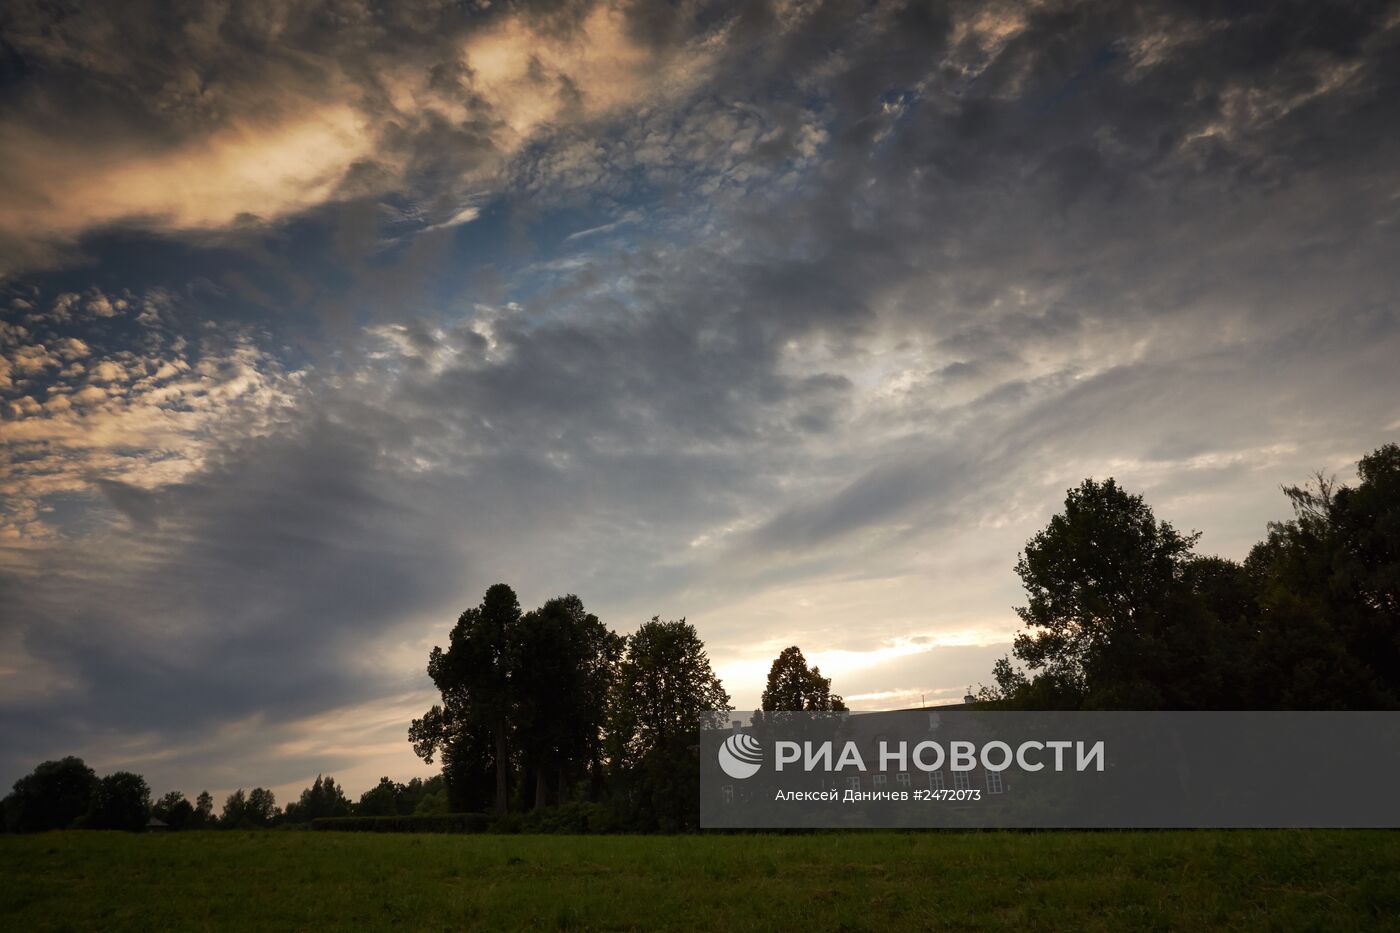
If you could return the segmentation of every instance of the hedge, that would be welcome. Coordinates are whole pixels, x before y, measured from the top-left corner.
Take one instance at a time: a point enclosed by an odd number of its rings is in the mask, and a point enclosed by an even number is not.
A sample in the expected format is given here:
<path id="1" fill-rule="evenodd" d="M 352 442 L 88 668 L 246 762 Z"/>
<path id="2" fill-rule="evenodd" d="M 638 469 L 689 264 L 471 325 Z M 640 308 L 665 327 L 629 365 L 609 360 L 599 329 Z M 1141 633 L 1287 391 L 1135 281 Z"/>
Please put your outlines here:
<path id="1" fill-rule="evenodd" d="M 360 817 L 324 817 L 311 820 L 311 829 L 319 831 L 378 832 L 462 833 L 477 833 L 486 831 L 492 824 L 492 816 L 482 813 L 457 813 L 455 814 Z"/>

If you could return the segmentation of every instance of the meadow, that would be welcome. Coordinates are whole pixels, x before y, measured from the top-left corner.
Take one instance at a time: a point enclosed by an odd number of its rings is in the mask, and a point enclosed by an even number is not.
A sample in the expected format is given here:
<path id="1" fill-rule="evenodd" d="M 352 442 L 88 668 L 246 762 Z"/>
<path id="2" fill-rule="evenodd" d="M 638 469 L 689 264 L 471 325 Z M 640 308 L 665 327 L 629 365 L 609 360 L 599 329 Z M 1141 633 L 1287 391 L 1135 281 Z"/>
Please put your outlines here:
<path id="1" fill-rule="evenodd" d="M 653 836 L 403 835 L 278 831 L 146 835 L 74 831 L 0 837 L 0 930 L 289 929 L 421 930 L 492 929 L 898 930 L 909 929 L 1400 929 L 1400 834 L 1386 831 L 1286 831 L 885 833 Z"/>

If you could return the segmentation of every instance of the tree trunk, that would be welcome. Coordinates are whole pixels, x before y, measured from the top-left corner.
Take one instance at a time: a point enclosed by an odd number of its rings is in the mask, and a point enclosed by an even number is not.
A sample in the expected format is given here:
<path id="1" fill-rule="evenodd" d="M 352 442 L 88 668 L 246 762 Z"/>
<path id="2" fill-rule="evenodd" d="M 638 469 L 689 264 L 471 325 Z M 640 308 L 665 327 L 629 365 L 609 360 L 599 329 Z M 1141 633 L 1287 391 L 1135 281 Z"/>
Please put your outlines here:
<path id="1" fill-rule="evenodd" d="M 567 801 L 568 795 L 568 786 L 565 767 L 561 764 L 558 768 L 557 779 L 557 796 L 558 802 L 561 806 Z"/>
<path id="2" fill-rule="evenodd" d="M 536 810 L 543 809 L 547 803 L 547 783 L 546 772 L 543 767 L 537 767 L 536 772 L 536 781 L 535 800 L 534 805 Z"/>
<path id="3" fill-rule="evenodd" d="M 496 788 L 495 812 L 499 815 L 506 815 L 508 802 L 506 741 L 505 725 L 504 720 L 498 720 L 495 729 Z"/>

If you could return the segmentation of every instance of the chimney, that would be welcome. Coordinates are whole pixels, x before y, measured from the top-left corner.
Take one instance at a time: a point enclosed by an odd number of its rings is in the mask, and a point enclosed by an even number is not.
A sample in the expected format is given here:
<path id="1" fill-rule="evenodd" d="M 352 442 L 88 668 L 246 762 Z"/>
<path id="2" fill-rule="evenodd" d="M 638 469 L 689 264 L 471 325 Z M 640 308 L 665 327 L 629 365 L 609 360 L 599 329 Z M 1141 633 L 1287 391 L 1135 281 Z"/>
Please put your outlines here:
<path id="1" fill-rule="evenodd" d="M 964 704 L 971 704 L 976 702 L 976 698 L 972 693 L 966 693 L 963 699 Z"/>

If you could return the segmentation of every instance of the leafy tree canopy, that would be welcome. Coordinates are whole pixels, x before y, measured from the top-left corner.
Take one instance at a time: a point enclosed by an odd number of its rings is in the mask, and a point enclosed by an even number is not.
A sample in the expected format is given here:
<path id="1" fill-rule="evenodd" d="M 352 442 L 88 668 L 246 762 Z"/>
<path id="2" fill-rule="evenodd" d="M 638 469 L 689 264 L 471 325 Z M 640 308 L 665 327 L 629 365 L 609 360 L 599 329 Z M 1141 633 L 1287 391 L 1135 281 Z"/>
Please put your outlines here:
<path id="1" fill-rule="evenodd" d="M 847 709 L 842 697 L 831 692 L 831 679 L 822 677 L 817 667 L 809 668 L 801 651 L 796 645 L 783 650 L 771 664 L 766 686 L 761 699 L 761 706 L 764 711 L 839 711 Z"/>
<path id="2" fill-rule="evenodd" d="M 142 776 L 129 772 L 120 771 L 102 778 L 97 785 L 89 812 L 83 819 L 82 824 L 85 828 L 138 831 L 144 827 L 150 815 L 150 789 Z"/>
<path id="3" fill-rule="evenodd" d="M 506 584 L 495 584 L 487 590 L 481 605 L 463 612 L 451 632 L 447 651 L 435 646 L 429 656 L 428 673 L 442 695 L 442 704 L 433 706 L 423 717 L 412 722 L 409 734 L 416 753 L 430 764 L 436 754 L 442 753 L 449 790 L 464 802 L 484 771 L 494 772 L 494 803 L 497 813 L 506 812 L 509 790 L 508 729 L 514 699 L 510 681 L 509 646 L 522 616 L 516 593 Z"/>
<path id="4" fill-rule="evenodd" d="M 181 791 L 169 791 L 152 805 L 152 816 L 162 821 L 172 830 L 180 830 L 190 826 L 194 818 L 195 808 Z"/>
<path id="5" fill-rule="evenodd" d="M 1252 549 L 1245 563 L 1191 554 L 1198 535 L 1180 535 L 1169 523 L 1158 521 L 1141 497 L 1124 492 L 1114 481 L 1087 481 L 1068 492 L 1064 510 L 1028 543 L 1016 567 L 1029 599 L 1018 611 L 1028 629 L 1015 638 L 1013 652 L 1021 667 L 1004 658 L 994 666 L 995 688 L 984 688 L 982 699 L 1020 708 L 1368 709 L 1400 707 L 1400 447 L 1391 443 L 1360 459 L 1357 486 L 1340 485 L 1320 473 L 1310 486 L 1284 488 L 1295 517 L 1269 525 L 1267 538 Z"/>
<path id="6" fill-rule="evenodd" d="M 295 823 L 305 823 L 317 818 L 347 816 L 351 814 L 351 803 L 333 777 L 318 775 L 313 784 L 302 791 L 298 800 L 287 805 L 285 815 L 286 822 Z"/>
<path id="7" fill-rule="evenodd" d="M 47 761 L 37 766 L 32 773 L 15 782 L 12 793 L 5 800 L 4 809 L 7 828 L 14 832 L 36 832 L 70 827 L 90 810 L 98 783 L 97 774 L 79 758 L 70 756 L 56 761 Z"/>

